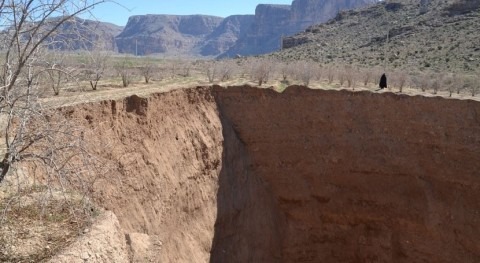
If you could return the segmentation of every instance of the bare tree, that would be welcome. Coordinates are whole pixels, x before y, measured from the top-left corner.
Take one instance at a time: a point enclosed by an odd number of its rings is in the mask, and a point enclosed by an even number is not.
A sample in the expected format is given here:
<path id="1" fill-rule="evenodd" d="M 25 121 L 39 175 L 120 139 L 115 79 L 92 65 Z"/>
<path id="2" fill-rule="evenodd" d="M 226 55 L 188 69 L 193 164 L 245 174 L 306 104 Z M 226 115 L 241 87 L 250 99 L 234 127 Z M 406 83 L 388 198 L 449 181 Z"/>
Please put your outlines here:
<path id="1" fill-rule="evenodd" d="M 123 60 L 115 65 L 115 69 L 117 73 L 117 75 L 121 77 L 123 87 L 127 87 L 130 85 L 131 81 L 131 72 L 132 64 L 129 60 L 127 56 L 125 56 Z"/>
<path id="2" fill-rule="evenodd" d="M 471 89 L 471 95 L 474 96 L 479 93 L 480 89 L 480 79 L 477 78 L 472 84 L 473 84 L 472 88 Z"/>
<path id="3" fill-rule="evenodd" d="M 454 79 L 454 75 L 450 73 L 446 75 L 443 81 L 443 85 L 445 90 L 448 91 L 449 95 L 449 97 L 452 97 L 452 95 L 455 90 Z"/>
<path id="4" fill-rule="evenodd" d="M 397 87 L 399 92 L 402 93 L 405 86 L 407 82 L 407 74 L 401 71 L 397 71 L 392 74 L 391 79 L 392 86 Z"/>
<path id="5" fill-rule="evenodd" d="M 280 71 L 282 78 L 282 82 L 287 83 L 288 83 L 288 79 L 290 74 L 291 74 L 291 70 L 290 65 L 289 63 L 281 63 L 280 70 Z"/>
<path id="6" fill-rule="evenodd" d="M 274 63 L 269 59 L 260 59 L 254 62 L 253 62 L 251 75 L 253 78 L 258 84 L 260 86 L 263 84 L 268 82 L 270 75 L 274 70 Z"/>
<path id="7" fill-rule="evenodd" d="M 106 51 L 100 49 L 96 49 L 88 53 L 88 60 L 85 66 L 84 73 L 87 80 L 88 80 L 92 90 L 97 90 L 98 83 L 103 77 L 109 62 L 110 58 L 110 54 Z"/>
<path id="8" fill-rule="evenodd" d="M 479 86 L 478 79 L 475 78 L 477 77 L 471 76 L 466 76 L 465 79 L 465 83 L 464 87 L 469 91 L 472 97 L 473 97 L 478 93 L 480 88 Z"/>
<path id="9" fill-rule="evenodd" d="M 154 63 L 150 61 L 147 61 L 145 65 L 140 67 L 140 72 L 144 78 L 146 84 L 148 84 L 152 78 L 154 73 L 158 70 L 158 69 Z"/>
<path id="10" fill-rule="evenodd" d="M 454 84 L 456 88 L 456 93 L 459 94 L 464 88 L 465 81 L 463 77 L 458 74 L 454 74 L 453 79 L 454 77 Z"/>
<path id="11" fill-rule="evenodd" d="M 205 72 L 207 76 L 209 82 L 212 83 L 213 83 L 216 77 L 217 71 L 217 67 L 215 63 L 208 63 L 205 68 Z"/>
<path id="12" fill-rule="evenodd" d="M 347 78 L 347 73 L 345 69 L 345 67 L 343 70 L 339 69 L 335 70 L 337 71 L 337 75 L 339 82 L 340 86 L 343 86 L 345 81 Z"/>
<path id="13" fill-rule="evenodd" d="M 60 90 L 64 82 L 68 81 L 68 77 L 69 73 L 65 70 L 61 68 L 60 68 L 56 65 L 52 65 L 52 67 L 45 70 L 48 76 L 50 87 L 51 87 L 53 91 L 55 96 L 59 95 L 60 94 Z"/>
<path id="14" fill-rule="evenodd" d="M 297 78 L 301 80 L 303 85 L 308 86 L 310 83 L 311 79 L 315 76 L 316 72 L 316 65 L 313 63 L 305 61 L 302 61 L 295 64 Z"/>
<path id="15" fill-rule="evenodd" d="M 439 90 L 441 87 L 441 83 L 443 82 L 442 77 L 440 74 L 432 74 L 430 77 L 430 84 L 433 91 L 433 94 L 437 94 Z"/>
<path id="16" fill-rule="evenodd" d="M 43 51 L 48 49 L 52 45 L 51 39 L 61 25 L 73 19 L 78 15 L 107 0 L 1 0 L 0 5 L 0 61 L 1 65 L 0 102 L 0 117 L 3 121 L 2 130 L 4 140 L 0 165 L 0 183 L 12 171 L 16 169 L 21 163 L 33 161 L 40 165 L 50 172 L 59 175 L 65 173 L 66 163 L 71 159 L 67 153 L 60 151 L 75 148 L 71 140 L 58 140 L 54 147 L 50 141 L 62 135 L 78 136 L 74 133 L 66 133 L 60 127 L 70 127 L 66 125 L 57 126 L 52 124 L 48 107 L 42 106 L 39 100 L 39 80 L 43 73 L 51 73 L 65 71 L 60 67 L 48 65 Z M 52 74 L 57 83 L 60 77 Z M 65 158 L 63 162 L 58 154 Z"/>
<path id="17" fill-rule="evenodd" d="M 427 74 L 422 73 L 414 78 L 414 79 L 416 86 L 420 88 L 422 92 L 425 92 L 429 87 L 430 89 L 431 84 L 431 80 L 429 75 Z"/>
<path id="18" fill-rule="evenodd" d="M 422 77 L 419 75 L 415 75 L 411 76 L 411 87 L 413 88 L 420 89 L 422 85 Z"/>
<path id="19" fill-rule="evenodd" d="M 328 66 L 327 73 L 327 79 L 329 84 L 333 83 L 333 82 L 335 75 L 335 70 L 331 65 L 329 68 Z"/>
<path id="20" fill-rule="evenodd" d="M 189 61 L 184 62 L 181 66 L 181 70 L 182 70 L 180 75 L 183 77 L 190 77 L 190 73 L 192 65 Z"/>
<path id="21" fill-rule="evenodd" d="M 313 66 L 314 68 L 315 78 L 317 81 L 321 81 L 323 76 L 324 70 L 320 64 L 316 63 L 315 62 Z"/>
<path id="22" fill-rule="evenodd" d="M 368 69 L 364 70 L 362 72 L 363 79 L 362 77 L 363 83 L 363 85 L 366 87 L 371 80 L 372 80 L 373 76 L 374 75 L 372 70 Z"/>
<path id="23" fill-rule="evenodd" d="M 358 76 L 359 75 L 358 70 L 356 67 L 350 65 L 346 65 L 344 69 L 344 72 L 347 83 L 347 87 L 352 88 L 352 90 L 355 90 L 356 85 Z"/>
<path id="24" fill-rule="evenodd" d="M 235 70 L 235 65 L 230 61 L 223 61 L 221 62 L 216 64 L 216 68 L 215 71 L 217 74 L 221 82 L 225 81 L 230 80 L 234 74 Z"/>

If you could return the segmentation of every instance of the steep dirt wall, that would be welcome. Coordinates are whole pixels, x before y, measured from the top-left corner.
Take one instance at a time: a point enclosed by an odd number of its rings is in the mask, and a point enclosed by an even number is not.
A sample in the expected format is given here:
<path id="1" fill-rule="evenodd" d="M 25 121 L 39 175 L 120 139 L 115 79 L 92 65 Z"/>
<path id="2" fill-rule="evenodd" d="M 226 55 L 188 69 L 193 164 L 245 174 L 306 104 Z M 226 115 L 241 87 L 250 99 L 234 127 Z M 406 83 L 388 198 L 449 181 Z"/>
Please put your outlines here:
<path id="1" fill-rule="evenodd" d="M 274 220 L 259 221 L 256 226 L 243 225 L 245 211 L 219 206 L 212 256 L 212 262 L 225 262 L 226 255 L 233 255 L 228 262 L 478 262 L 480 258 L 480 202 L 480 103 L 476 102 L 362 92 L 310 90 L 302 87 L 291 87 L 281 94 L 272 91 L 245 87 L 224 89 L 217 87 L 214 92 L 222 118 L 225 132 L 238 140 L 249 160 L 243 173 L 260 181 L 273 200 L 270 210 L 276 211 Z M 268 249 L 258 249 L 256 242 L 245 244 L 240 237 L 251 231 L 260 239 L 271 234 L 275 230 L 280 231 L 274 235 L 281 244 L 271 243 L 274 253 L 268 253 Z M 221 172 L 219 193 L 227 191 L 232 186 L 222 183 L 222 176 L 231 177 Z M 225 197 L 219 194 L 218 203 L 222 202 Z M 238 252 L 239 247 L 250 253 Z M 224 168 L 232 162 L 227 159 Z"/>
<path id="2" fill-rule="evenodd" d="M 282 260 L 282 248 L 284 217 L 283 213 L 278 209 L 277 201 L 272 194 L 264 179 L 253 172 L 250 166 L 254 163 L 247 151 L 248 146 L 242 141 L 236 131 L 235 126 L 229 119 L 221 114 L 224 142 L 224 146 L 222 166 L 219 176 L 219 189 L 217 195 L 218 217 L 215 224 L 215 238 L 213 242 L 211 262 L 267 262 L 271 261 L 278 262 Z"/>
<path id="3" fill-rule="evenodd" d="M 122 100 L 80 105 L 63 110 L 73 118 L 82 119 L 108 147 L 99 148 L 95 145 L 91 145 L 102 156 L 113 161 L 111 171 L 95 183 L 95 196 L 98 203 L 116 214 L 125 233 L 139 233 L 148 234 L 151 238 L 150 255 L 145 255 L 157 262 L 207 262 L 209 258 L 217 209 L 216 198 L 218 187 L 218 179 L 221 163 L 223 136 L 215 102 L 209 89 L 180 90 L 162 94 L 158 94 L 145 98 L 134 96 Z"/>
<path id="4" fill-rule="evenodd" d="M 480 262 L 480 256 L 480 160 L 480 106 L 478 102 L 363 92 L 312 90 L 301 87 L 290 87 L 283 93 L 247 87 L 231 87 L 227 89 L 216 87 L 178 90 L 145 98 L 134 96 L 122 100 L 82 105 L 63 110 L 68 114 L 84 120 L 109 147 L 98 149 L 100 155 L 115 162 L 112 171 L 95 183 L 96 201 L 116 214 L 123 230 L 130 238 L 140 236 L 150 244 L 140 244 L 149 254 L 138 258 L 165 262 Z"/>

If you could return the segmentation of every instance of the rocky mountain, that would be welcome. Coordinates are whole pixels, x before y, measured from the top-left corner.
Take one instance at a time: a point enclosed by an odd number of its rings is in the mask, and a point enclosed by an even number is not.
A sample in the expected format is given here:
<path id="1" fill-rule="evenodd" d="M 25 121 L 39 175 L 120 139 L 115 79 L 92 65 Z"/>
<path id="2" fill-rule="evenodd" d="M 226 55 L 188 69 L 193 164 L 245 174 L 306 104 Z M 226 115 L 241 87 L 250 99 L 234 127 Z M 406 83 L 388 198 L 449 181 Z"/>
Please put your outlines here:
<path id="1" fill-rule="evenodd" d="M 282 34 L 293 34 L 299 31 L 290 27 L 290 16 L 291 6 L 287 5 L 271 5 L 261 4 L 257 6 L 253 23 L 249 28 L 245 35 L 240 38 L 231 48 L 219 57 L 233 57 L 237 55 L 253 55 L 267 53 L 280 48 L 281 46 L 280 41 Z"/>
<path id="2" fill-rule="evenodd" d="M 48 42 L 54 43 L 50 45 L 50 49 L 65 50 L 91 50 L 96 48 L 113 51 L 116 51 L 115 38 L 122 31 L 123 27 L 115 25 L 110 23 L 85 19 L 74 17 L 61 25 Z M 54 20 L 61 19 L 59 18 L 54 18 Z"/>
<path id="3" fill-rule="evenodd" d="M 423 70 L 469 72 L 475 72 L 480 70 L 480 35 L 478 29 L 480 22 L 480 0 L 434 0 L 426 1 L 404 0 L 381 2 L 366 9 L 343 12 L 327 23 L 313 26 L 301 33 L 284 39 L 283 44 L 284 50 L 272 55 L 285 60 L 311 59 L 323 63 L 357 64 L 370 67 L 375 66 L 387 66 L 391 68 L 404 68 L 410 70 Z"/>
<path id="4" fill-rule="evenodd" d="M 248 31 L 254 20 L 254 15 L 233 15 L 224 19 L 218 27 L 209 35 L 206 38 L 201 49 L 200 54 L 204 56 L 215 56 L 221 54 L 225 52 L 235 44 L 238 39 L 244 37 Z"/>
<path id="5" fill-rule="evenodd" d="M 160 53 L 172 56 L 178 55 L 185 56 L 205 56 L 214 57 L 223 53 L 233 46 L 240 37 L 246 34 L 254 19 L 254 15 L 234 15 L 224 18 L 211 16 L 197 15 L 175 16 L 177 15 L 147 15 L 143 16 L 134 16 L 130 18 L 125 28 L 121 34 L 117 36 L 116 41 L 119 48 L 119 52 L 143 55 Z"/>
<path id="6" fill-rule="evenodd" d="M 161 53 L 168 56 L 187 56 L 232 57 L 238 55 L 254 55 L 268 53 L 281 48 L 282 36 L 289 36 L 299 32 L 311 25 L 324 22 L 334 17 L 341 10 L 350 9 L 365 6 L 377 0 L 294 0 L 291 5 L 281 5 L 261 4 L 256 7 L 255 15 L 233 15 L 226 18 L 202 15 L 139 15 L 130 17 L 126 26 L 122 28 L 111 24 L 76 18 L 72 21 L 64 24 L 54 37 L 55 43 L 53 47 L 63 49 L 90 49 L 99 43 L 109 50 L 116 50 L 121 53 L 127 53 L 141 55 L 157 54 Z"/>
<path id="7" fill-rule="evenodd" d="M 213 33 L 223 20 L 221 17 L 198 15 L 140 15 L 130 17 L 126 26 L 122 32 L 116 38 L 116 42 L 119 52 L 144 55 L 159 53 L 165 53 L 173 55 L 191 55 L 198 54 L 201 46 L 207 36 Z"/>
<path id="8" fill-rule="evenodd" d="M 287 36 L 292 35 L 301 31 L 312 25 L 325 22 L 336 16 L 339 11 L 366 6 L 378 2 L 375 0 L 294 0 L 291 5 L 272 5 L 262 4 L 257 6 L 255 13 L 255 20 L 246 35 L 239 39 L 235 45 L 220 57 L 232 57 L 237 54 L 244 55 L 253 55 L 271 52 L 281 48 L 281 42 L 282 36 Z"/>
<path id="9" fill-rule="evenodd" d="M 256 7 L 255 15 L 235 15 L 224 18 L 200 15 L 183 16 L 169 15 L 147 15 L 131 17 L 122 33 L 116 37 L 116 42 L 119 52 L 143 55 L 158 53 L 169 55 L 208 56 L 232 57 L 238 54 L 243 55 L 253 55 L 271 52 L 280 48 L 282 36 L 288 36 L 297 33 L 314 24 L 324 22 L 332 18 L 341 10 L 350 9 L 360 7 L 376 2 L 376 0 L 296 0 L 290 5 L 279 5 L 261 4 Z"/>

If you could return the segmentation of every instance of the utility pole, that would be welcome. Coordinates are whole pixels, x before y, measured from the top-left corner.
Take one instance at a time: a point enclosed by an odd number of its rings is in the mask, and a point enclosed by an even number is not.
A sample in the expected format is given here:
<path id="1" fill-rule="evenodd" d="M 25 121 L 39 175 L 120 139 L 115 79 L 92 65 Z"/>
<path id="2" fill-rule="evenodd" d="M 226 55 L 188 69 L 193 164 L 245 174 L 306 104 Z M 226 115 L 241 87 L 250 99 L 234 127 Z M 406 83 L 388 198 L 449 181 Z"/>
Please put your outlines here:
<path id="1" fill-rule="evenodd" d="M 135 56 L 138 56 L 138 41 L 139 40 L 135 39 Z"/>
<path id="2" fill-rule="evenodd" d="M 284 34 L 282 33 L 280 40 L 280 50 L 283 50 L 283 44 Z"/>
<path id="3" fill-rule="evenodd" d="M 391 25 L 390 24 L 390 18 L 388 12 L 388 11 L 385 7 L 388 3 L 388 0 L 386 0 L 384 4 L 384 13 L 387 22 L 386 27 L 386 40 L 384 46 L 384 73 L 387 69 L 388 64 L 387 66 L 389 55 L 388 57 L 389 49 L 389 33 Z"/>

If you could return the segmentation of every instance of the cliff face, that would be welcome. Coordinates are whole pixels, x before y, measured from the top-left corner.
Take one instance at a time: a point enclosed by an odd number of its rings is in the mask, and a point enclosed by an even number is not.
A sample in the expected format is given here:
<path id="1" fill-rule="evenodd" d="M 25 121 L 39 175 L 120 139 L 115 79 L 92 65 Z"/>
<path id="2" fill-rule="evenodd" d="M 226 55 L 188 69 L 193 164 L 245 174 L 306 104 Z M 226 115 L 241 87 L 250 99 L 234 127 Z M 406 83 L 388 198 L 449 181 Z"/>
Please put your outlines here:
<path id="1" fill-rule="evenodd" d="M 112 146 L 108 150 L 91 145 L 100 155 L 117 163 L 105 176 L 96 180 L 94 193 L 97 202 L 116 214 L 125 233 L 142 233 L 152 238 L 151 261 L 179 262 L 480 262 L 480 247 L 477 242 L 480 231 L 480 162 L 480 103 L 476 101 L 418 97 L 388 93 L 312 90 L 302 87 L 290 87 L 280 94 L 270 90 L 247 87 L 179 89 L 145 98 L 134 96 L 120 100 L 77 106 L 64 112 L 94 130 L 94 135 Z"/>
<path id="2" fill-rule="evenodd" d="M 107 149 L 98 147 L 94 142 L 90 142 L 92 148 L 102 156 L 114 162 L 113 169 L 95 183 L 95 194 L 97 203 L 115 213 L 119 219 L 124 234 L 139 233 L 148 235 L 152 244 L 147 250 L 151 253 L 152 262 L 208 262 L 210 249 L 214 233 L 213 229 L 216 216 L 216 198 L 218 186 L 217 180 L 221 164 L 222 148 L 223 139 L 215 101 L 208 90 L 187 90 L 154 95 L 148 98 L 133 96 L 121 100 L 82 105 L 65 109 L 66 114 L 95 129 L 102 129 L 95 136 L 112 146 Z M 149 254 L 140 260 L 135 262 L 149 262 Z"/>
<path id="3" fill-rule="evenodd" d="M 352 9 L 368 5 L 376 2 L 377 1 L 365 0 L 339 0 L 335 1 L 329 0 L 294 0 L 292 3 L 292 10 L 291 17 L 292 21 L 296 28 L 303 30 L 310 26 L 314 24 L 323 23 L 333 18 L 339 11 Z"/>
<path id="4" fill-rule="evenodd" d="M 116 43 L 120 52 L 142 55 L 146 55 L 154 53 L 162 53 L 168 55 L 210 56 L 232 57 L 238 54 L 243 55 L 253 55 L 267 53 L 281 48 L 281 37 L 295 34 L 314 24 L 324 22 L 332 18 L 341 10 L 356 8 L 375 2 L 375 0 L 344 0 L 340 1 L 328 0 L 296 0 L 290 5 L 276 5 L 262 4 L 258 5 L 255 11 L 255 15 L 234 15 L 224 19 L 217 17 L 198 15 L 186 16 L 164 15 L 155 15 L 135 16 L 131 17 L 122 33 L 116 37 Z"/>
<path id="5" fill-rule="evenodd" d="M 258 5 L 255 14 L 255 21 L 245 36 L 239 39 L 235 45 L 228 51 L 221 55 L 221 57 L 231 57 L 236 54 L 245 55 L 253 55 L 271 52 L 281 48 L 281 37 L 292 35 L 301 31 L 312 25 L 325 22 L 335 17 L 339 11 L 362 7 L 377 2 L 374 0 L 343 0 L 339 1 L 333 0 L 294 0 L 291 6 L 287 5 Z"/>
<path id="6" fill-rule="evenodd" d="M 290 15 L 291 11 L 291 6 L 287 5 L 273 5 L 261 4 L 256 7 L 254 24 L 252 29 L 256 34 L 263 35 L 267 35 L 274 34 L 289 24 Z"/>
<path id="7" fill-rule="evenodd" d="M 182 54 L 191 55 L 195 53 L 194 49 L 204 41 L 205 36 L 213 32 L 216 27 L 221 23 L 222 18 L 213 16 L 195 15 L 187 16 L 165 15 L 143 15 L 141 16 L 134 16 L 130 17 L 128 22 L 122 33 L 116 37 L 116 43 L 120 52 L 142 55 L 146 55 L 154 53 Z"/>
<path id="8" fill-rule="evenodd" d="M 244 37 L 254 21 L 255 15 L 234 15 L 228 17 L 224 19 L 221 23 L 211 34 L 207 36 L 205 41 L 201 49 L 201 55 L 206 56 L 215 56 L 221 54 L 225 52 L 235 44 L 238 39 Z"/>
<path id="9" fill-rule="evenodd" d="M 477 242 L 480 231 L 479 176 L 480 162 L 480 102 L 465 101 L 361 92 L 311 90 L 301 87 L 290 87 L 282 94 L 267 90 L 240 87 L 214 90 L 221 116 L 225 142 L 223 167 L 219 179 L 218 211 L 212 254 L 212 262 L 367 262 L 478 262 L 480 258 L 480 247 Z M 253 182 L 263 186 L 258 189 L 252 186 Z"/>
<path id="10" fill-rule="evenodd" d="M 243 55 L 253 55 L 267 53 L 273 50 L 280 48 L 280 37 L 279 32 L 288 32 L 292 34 L 299 31 L 290 31 L 289 23 L 290 15 L 290 5 L 271 5 L 261 4 L 256 7 L 255 16 L 252 24 L 248 28 L 247 32 L 242 36 L 239 39 L 227 52 L 223 53 L 220 57 L 232 57 L 238 54 Z"/>

